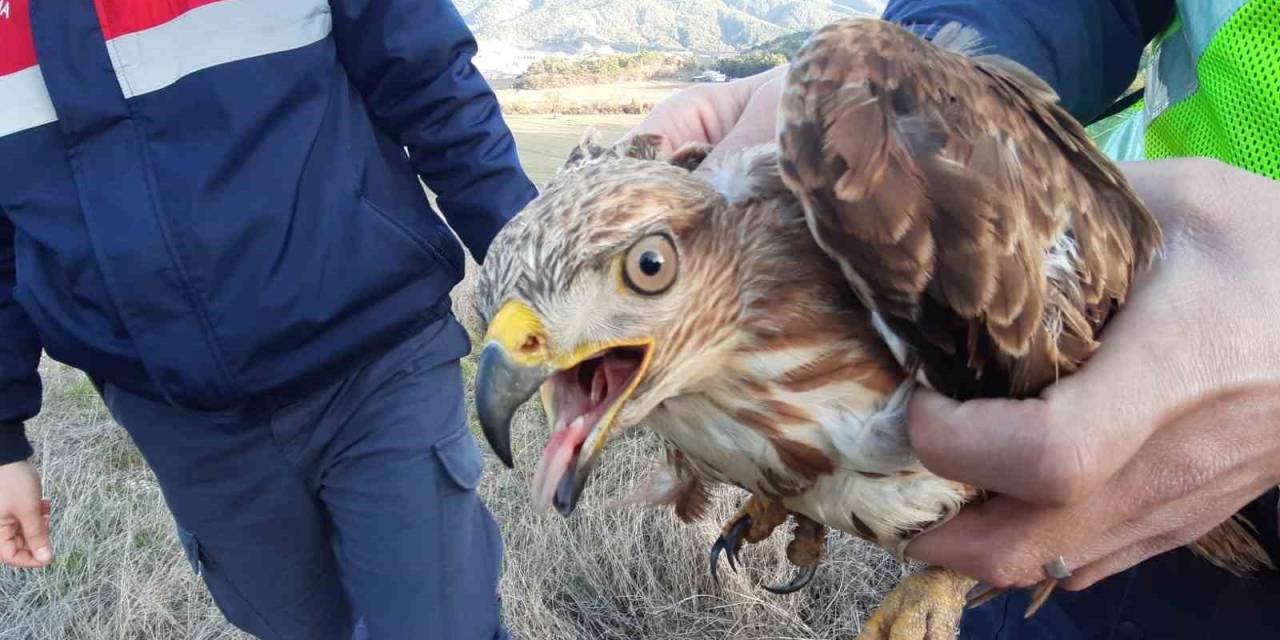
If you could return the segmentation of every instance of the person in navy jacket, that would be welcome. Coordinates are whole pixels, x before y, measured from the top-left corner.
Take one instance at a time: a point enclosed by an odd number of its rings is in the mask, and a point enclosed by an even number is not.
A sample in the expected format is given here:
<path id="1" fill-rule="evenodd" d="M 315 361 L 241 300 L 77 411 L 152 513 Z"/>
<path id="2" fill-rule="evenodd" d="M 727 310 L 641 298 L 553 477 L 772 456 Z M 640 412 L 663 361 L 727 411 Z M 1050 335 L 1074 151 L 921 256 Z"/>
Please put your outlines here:
<path id="1" fill-rule="evenodd" d="M 409 638 L 476 639 L 505 638 L 497 590 L 502 549 L 498 528 L 475 491 L 485 463 L 467 426 L 459 361 L 470 349 L 468 335 L 451 313 L 450 290 L 464 274 L 463 244 L 481 261 L 494 234 L 534 196 L 490 87 L 471 63 L 477 43 L 448 0 L 3 0 L 0 9 L 0 561 L 18 567 L 45 567 L 54 557 L 23 423 L 39 413 L 42 389 L 37 370 L 41 352 L 88 373 L 115 418 L 129 432 L 158 478 L 188 558 L 231 623 L 261 638 Z M 422 183 L 437 195 L 444 221 L 429 205 Z"/>

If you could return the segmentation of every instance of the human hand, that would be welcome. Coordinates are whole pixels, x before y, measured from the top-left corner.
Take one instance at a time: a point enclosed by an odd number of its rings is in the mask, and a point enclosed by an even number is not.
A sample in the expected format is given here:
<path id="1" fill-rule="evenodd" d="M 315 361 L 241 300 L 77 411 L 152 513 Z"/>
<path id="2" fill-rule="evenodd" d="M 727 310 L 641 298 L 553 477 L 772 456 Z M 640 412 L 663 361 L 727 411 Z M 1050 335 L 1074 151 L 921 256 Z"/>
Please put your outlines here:
<path id="1" fill-rule="evenodd" d="M 668 153 L 689 141 L 710 144 L 714 148 L 700 167 L 714 167 L 719 159 L 728 152 L 775 140 L 777 111 L 786 69 L 784 65 L 756 75 L 721 84 L 696 85 L 676 93 L 657 105 L 644 120 L 628 134 L 661 134 L 664 139 L 664 148 Z"/>
<path id="2" fill-rule="evenodd" d="M 19 461 L 0 466 L 0 563 L 22 568 L 37 568 L 46 566 L 53 561 L 52 547 L 49 538 L 49 501 L 41 499 L 42 492 L 39 472 L 29 462 Z"/>
<path id="3" fill-rule="evenodd" d="M 1061 554 L 1074 574 L 1060 586 L 1075 591 L 1166 551 L 1191 543 L 1280 481 L 1280 265 L 1273 256 L 1280 233 L 1280 183 L 1205 159 L 1134 163 L 1121 167 L 1165 230 L 1165 254 L 1152 270 L 1140 276 L 1127 305 L 1105 330 L 1100 349 L 1080 371 L 1048 388 L 1040 398 L 1022 401 L 984 400 L 957 403 L 933 393 L 918 393 L 907 416 L 910 439 L 925 466 L 940 475 L 990 489 L 1002 495 L 963 510 L 951 522 L 918 538 L 906 552 L 914 558 L 959 571 L 994 587 L 1026 587 L 1044 579 L 1043 565 Z"/>

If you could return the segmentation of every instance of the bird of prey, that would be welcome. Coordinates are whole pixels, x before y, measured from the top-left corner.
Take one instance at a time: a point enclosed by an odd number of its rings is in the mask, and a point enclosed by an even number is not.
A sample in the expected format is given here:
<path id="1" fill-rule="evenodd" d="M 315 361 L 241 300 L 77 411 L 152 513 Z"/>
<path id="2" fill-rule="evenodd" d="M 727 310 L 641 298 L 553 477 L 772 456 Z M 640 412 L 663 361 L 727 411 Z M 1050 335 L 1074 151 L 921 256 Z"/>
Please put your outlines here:
<path id="1" fill-rule="evenodd" d="M 644 423 L 666 442 L 670 471 L 662 498 L 686 521 L 702 516 L 712 486 L 732 484 L 752 495 L 711 548 L 712 572 L 722 552 L 733 562 L 741 544 L 762 540 L 790 517 L 797 523 L 787 557 L 803 570 L 781 593 L 802 587 L 820 561 L 828 526 L 901 553 L 908 542 L 984 496 L 977 488 L 931 474 L 912 453 L 904 428 L 904 406 L 918 384 L 956 398 L 1029 397 L 1079 368 L 1095 349 L 1104 324 L 1124 301 L 1136 271 L 1149 266 L 1161 243 L 1160 228 L 1113 164 L 1102 155 L 1045 82 L 1009 59 L 977 53 L 975 33 L 952 23 L 927 39 L 879 19 L 849 19 L 816 31 L 786 71 L 776 142 L 734 153 L 705 176 L 695 171 L 709 150 L 694 143 L 666 155 L 657 136 L 637 134 L 608 147 L 587 137 L 537 198 L 496 237 L 477 282 L 476 305 L 486 329 L 477 375 L 476 404 L 486 439 L 506 465 L 511 467 L 510 421 L 516 409 L 539 390 L 553 429 L 534 477 L 534 501 L 571 514 L 612 433 Z M 973 580 L 932 566 L 903 580 L 867 623 L 863 638 L 951 638 Z M 1255 540 L 1233 519 L 1212 532 L 1196 548 L 1216 563 L 1240 571 L 1268 561 Z M 1038 585 L 1034 608 L 1048 596 L 1054 580 Z"/>

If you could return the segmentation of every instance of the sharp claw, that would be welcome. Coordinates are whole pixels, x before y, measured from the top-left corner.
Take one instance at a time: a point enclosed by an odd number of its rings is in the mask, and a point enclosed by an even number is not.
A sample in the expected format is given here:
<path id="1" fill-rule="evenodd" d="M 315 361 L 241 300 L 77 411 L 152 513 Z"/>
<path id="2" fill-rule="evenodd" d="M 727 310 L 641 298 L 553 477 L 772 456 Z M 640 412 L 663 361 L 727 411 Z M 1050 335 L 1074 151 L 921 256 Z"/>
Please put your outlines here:
<path id="1" fill-rule="evenodd" d="M 738 555 L 742 547 L 741 540 L 743 535 L 751 528 L 753 521 L 750 516 L 744 516 L 734 523 L 729 533 L 727 541 L 727 555 L 730 566 L 736 573 Z"/>
<path id="2" fill-rule="evenodd" d="M 719 537 L 712 546 L 709 553 L 709 567 L 710 573 L 717 586 L 721 586 L 718 576 L 718 569 L 719 557 L 724 548 L 724 541 L 723 537 Z"/>
<path id="3" fill-rule="evenodd" d="M 720 586 L 718 575 L 718 565 L 722 552 L 727 558 L 732 571 L 737 571 L 737 557 L 741 547 L 741 537 L 752 527 L 752 520 L 750 516 L 743 516 L 733 524 L 728 534 L 719 536 L 713 545 L 709 553 L 710 572 L 716 584 Z"/>
<path id="4" fill-rule="evenodd" d="M 792 580 L 786 584 L 779 587 L 773 587 L 765 584 L 763 588 L 772 593 L 779 595 L 785 595 L 793 593 L 805 588 L 816 574 L 817 565 L 811 565 L 802 568 Z"/>

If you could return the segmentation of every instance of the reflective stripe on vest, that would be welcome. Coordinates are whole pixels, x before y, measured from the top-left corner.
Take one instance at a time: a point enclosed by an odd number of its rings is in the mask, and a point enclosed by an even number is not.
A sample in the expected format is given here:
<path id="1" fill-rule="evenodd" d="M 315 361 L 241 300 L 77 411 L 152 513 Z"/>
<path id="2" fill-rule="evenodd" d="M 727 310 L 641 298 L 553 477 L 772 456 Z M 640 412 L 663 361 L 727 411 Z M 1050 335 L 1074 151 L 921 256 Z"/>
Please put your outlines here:
<path id="1" fill-rule="evenodd" d="M 1117 160 L 1151 159 L 1184 156 L 1207 156 L 1277 179 L 1280 175 L 1280 0 L 1179 0 L 1176 20 L 1155 45 L 1146 71 L 1147 87 L 1143 102 L 1090 128 L 1104 151 Z"/>

